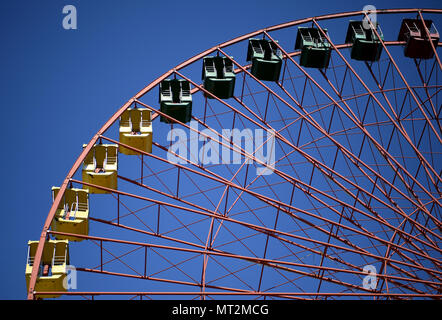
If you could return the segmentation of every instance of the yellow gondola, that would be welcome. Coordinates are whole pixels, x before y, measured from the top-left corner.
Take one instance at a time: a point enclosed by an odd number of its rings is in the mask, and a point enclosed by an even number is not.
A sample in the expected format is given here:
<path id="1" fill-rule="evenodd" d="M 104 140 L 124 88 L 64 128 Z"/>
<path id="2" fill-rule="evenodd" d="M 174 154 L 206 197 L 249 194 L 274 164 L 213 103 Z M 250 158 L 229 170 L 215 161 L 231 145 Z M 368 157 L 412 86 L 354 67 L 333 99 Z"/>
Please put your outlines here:
<path id="1" fill-rule="evenodd" d="M 140 108 L 130 108 L 124 111 L 120 118 L 119 135 L 119 141 L 136 149 L 150 153 L 152 152 L 152 134 L 151 111 L 146 108 Z M 136 155 L 140 153 L 124 147 L 120 147 L 118 152 L 128 155 Z"/>
<path id="2" fill-rule="evenodd" d="M 68 240 L 50 240 L 45 243 L 41 259 L 41 263 L 34 290 L 38 292 L 53 292 L 51 291 L 63 292 L 67 291 L 66 279 L 67 275 L 67 267 L 69 264 L 69 244 Z M 26 280 L 28 289 L 34 263 L 34 260 L 38 245 L 38 241 L 28 241 L 28 252 L 26 268 Z M 37 298 L 55 298 L 61 295 L 42 295 Z"/>
<path id="3" fill-rule="evenodd" d="M 58 206 L 53 220 L 51 224 L 51 229 L 54 231 L 84 235 L 88 235 L 89 229 L 89 222 L 88 218 L 89 214 L 89 191 L 83 189 L 67 188 L 63 197 Z M 59 235 L 55 235 L 56 239 L 62 240 L 79 241 L 83 240 L 82 238 Z M 55 200 L 60 188 L 54 186 L 52 189 L 53 200 Z"/>
<path id="4" fill-rule="evenodd" d="M 84 182 L 112 189 L 117 189 L 117 180 L 118 158 L 118 145 L 114 144 L 95 144 L 93 147 L 85 158 L 83 165 L 82 176 Z M 86 185 L 83 185 L 83 189 L 88 189 L 90 193 L 110 193 L 107 191 Z M 83 145 L 84 148 L 86 145 Z"/>

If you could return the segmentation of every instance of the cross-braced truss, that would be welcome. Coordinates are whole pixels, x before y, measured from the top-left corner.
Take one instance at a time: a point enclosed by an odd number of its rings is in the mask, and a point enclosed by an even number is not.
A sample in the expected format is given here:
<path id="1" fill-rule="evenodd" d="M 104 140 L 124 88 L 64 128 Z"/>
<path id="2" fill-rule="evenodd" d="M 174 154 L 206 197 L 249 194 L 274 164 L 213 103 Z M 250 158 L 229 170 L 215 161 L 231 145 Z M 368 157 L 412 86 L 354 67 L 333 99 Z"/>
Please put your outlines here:
<path id="1" fill-rule="evenodd" d="M 364 12 L 350 12 L 300 20 L 256 31 L 214 47 L 186 61 L 151 83 L 120 108 L 95 135 L 84 149 L 64 181 L 46 220 L 34 264 L 38 267 L 45 240 L 60 233 L 49 228 L 60 199 L 68 186 L 92 186 L 110 191 L 110 195 L 91 195 L 90 235 L 76 235 L 84 240 L 71 248 L 71 262 L 84 280 L 78 290 L 60 293 L 66 296 L 152 298 L 164 296 L 203 299 L 233 297 L 265 299 L 279 298 L 290 299 L 385 298 L 404 299 L 421 297 L 438 298 L 442 297 L 440 184 L 441 180 L 441 105 L 439 80 L 442 67 L 436 48 L 434 58 L 426 60 L 404 58 L 402 50 L 403 42 L 387 38 L 382 42 L 383 52 L 380 61 L 372 63 L 351 60 L 348 51 L 351 44 L 341 44 L 342 36 L 328 26 L 351 17 L 364 18 Z M 124 110 L 135 105 L 153 110 L 154 137 L 152 154 L 138 150 L 139 156 L 119 156 L 118 191 L 82 182 L 77 172 L 87 154 L 98 140 L 134 149 L 115 138 L 113 129 Z M 170 117 L 159 110 L 155 89 L 162 80 L 172 77 L 184 79 L 192 84 L 193 106 L 192 122 L 167 124 L 158 122 L 159 116 Z M 241 52 L 248 38 L 260 36 L 274 42 L 284 57 L 279 82 L 261 81 L 253 75 Z M 292 51 L 296 25 L 307 25 L 317 27 L 333 48 L 328 69 L 303 68 L 298 61 L 299 50 Z M 202 58 L 208 55 L 218 55 L 232 60 L 236 75 L 235 97 L 225 100 L 219 99 L 202 86 L 199 79 Z M 244 133 L 243 141 L 252 140 L 255 128 L 274 133 L 275 161 L 270 175 L 256 175 L 257 169 L 267 166 L 257 154 L 269 140 L 267 136 L 251 151 L 222 134 L 222 130 L 235 128 Z M 185 130 L 187 157 L 177 153 L 180 163 L 168 162 L 171 142 L 165 138 L 171 128 Z M 432 15 L 438 17 L 442 10 L 394 9 L 376 11 L 380 18 Z M 367 264 L 376 267 L 376 288 L 364 286 Z M 34 268 L 28 298 L 54 293 L 33 291 L 39 268 Z M 242 161 L 238 164 L 223 163 L 224 152 L 240 154 Z M 199 155 L 192 152 L 191 143 L 199 144 Z M 210 142 L 212 147 L 210 155 L 204 150 Z M 204 156 L 211 157 L 211 162 L 204 162 Z"/>

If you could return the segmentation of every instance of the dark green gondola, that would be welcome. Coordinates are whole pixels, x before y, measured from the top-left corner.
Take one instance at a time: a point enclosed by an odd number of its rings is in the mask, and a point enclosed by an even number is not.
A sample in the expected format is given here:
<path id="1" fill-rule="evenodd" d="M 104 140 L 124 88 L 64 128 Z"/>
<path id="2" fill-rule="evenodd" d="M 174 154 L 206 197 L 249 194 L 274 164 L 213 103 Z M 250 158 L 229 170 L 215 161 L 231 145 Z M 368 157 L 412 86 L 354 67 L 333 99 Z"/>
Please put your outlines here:
<path id="1" fill-rule="evenodd" d="M 279 79 L 282 63 L 282 54 L 275 43 L 269 40 L 264 39 L 260 39 L 250 38 L 249 41 L 247 56 L 247 61 L 252 61 L 251 74 L 260 80 L 269 81 L 278 81 Z"/>
<path id="2" fill-rule="evenodd" d="M 189 122 L 191 120 L 192 110 L 192 96 L 190 90 L 190 84 L 187 80 L 181 79 L 165 79 L 160 84 L 159 96 L 160 106 L 160 111 L 178 121 L 185 123 Z M 161 116 L 160 121 L 167 123 L 173 123 L 174 121 L 163 116 Z"/>
<path id="3" fill-rule="evenodd" d="M 314 68 L 327 68 L 328 66 L 331 54 L 331 48 L 330 44 L 317 28 L 311 27 L 299 27 L 298 30 L 295 47 L 295 50 L 301 49 L 300 65 L 305 67 Z M 326 34 L 328 29 L 323 29 Z"/>
<path id="4" fill-rule="evenodd" d="M 225 57 L 214 56 L 210 56 L 203 59 L 203 67 L 202 78 L 204 82 L 204 88 L 211 93 L 217 97 L 221 99 L 227 99 L 233 97 L 234 94 L 235 80 L 236 77 L 233 71 L 233 62 L 229 58 Z M 213 98 L 214 97 L 206 93 L 205 96 L 209 98 Z"/>
<path id="5" fill-rule="evenodd" d="M 382 45 L 381 40 L 383 40 L 383 34 L 378 24 L 374 22 L 377 31 L 380 37 L 380 40 L 377 36 L 370 24 L 369 28 L 364 28 L 364 25 L 362 21 L 356 21 L 350 20 L 348 28 L 345 43 L 352 43 L 351 54 L 351 58 L 356 60 L 363 61 L 378 61 L 381 55 L 382 49 Z"/>

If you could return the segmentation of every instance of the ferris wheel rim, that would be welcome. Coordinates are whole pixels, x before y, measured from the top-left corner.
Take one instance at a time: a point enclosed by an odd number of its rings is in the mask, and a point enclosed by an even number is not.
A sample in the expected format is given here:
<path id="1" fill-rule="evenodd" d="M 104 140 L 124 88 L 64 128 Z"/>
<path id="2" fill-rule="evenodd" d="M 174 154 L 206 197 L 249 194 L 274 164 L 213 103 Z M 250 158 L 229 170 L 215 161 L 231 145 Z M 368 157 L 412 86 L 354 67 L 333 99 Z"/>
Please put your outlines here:
<path id="1" fill-rule="evenodd" d="M 98 140 L 102 138 L 106 139 L 103 134 L 116 122 L 123 112 L 147 93 L 158 86 L 160 82 L 174 74 L 180 75 L 179 71 L 195 62 L 212 53 L 221 49 L 261 34 L 267 34 L 270 32 L 292 27 L 298 25 L 317 21 L 364 15 L 365 11 L 359 10 L 324 15 L 290 21 L 254 31 L 234 38 L 201 52 L 179 64 L 149 83 L 119 108 L 105 123 L 90 140 L 76 160 L 63 181 L 59 191 L 52 204 L 43 226 L 35 256 L 34 265 L 30 280 L 27 298 L 34 299 L 36 293 L 34 290 L 44 245 L 50 232 L 49 230 L 57 208 L 65 191 L 70 183 L 75 182 L 80 183 L 72 178 L 80 167 L 86 156 Z M 381 14 L 416 13 L 422 15 L 422 13 L 437 14 L 442 14 L 442 9 L 430 8 L 399 8 L 397 9 L 376 9 L 372 13 Z M 387 46 L 401 45 L 405 42 L 399 41 L 381 41 Z M 336 44 L 337 50 L 350 46 L 347 44 Z M 299 54 L 299 52 L 290 52 L 285 55 L 286 58 Z M 160 113 L 155 112 L 152 117 L 152 122 Z M 49 294 L 52 292 L 39 292 L 40 295 Z M 193 93 L 200 90 L 199 88 L 194 88 Z M 438 42 L 437 47 L 442 46 L 442 42 Z M 390 293 L 385 295 L 393 296 L 395 295 Z M 432 295 L 436 297 L 441 297 L 441 295 Z M 74 295 L 84 293 L 71 293 Z M 157 111 L 154 107 L 151 111 Z M 375 294 L 366 294 L 372 296 Z M 411 294 L 408 296 L 415 296 Z"/>

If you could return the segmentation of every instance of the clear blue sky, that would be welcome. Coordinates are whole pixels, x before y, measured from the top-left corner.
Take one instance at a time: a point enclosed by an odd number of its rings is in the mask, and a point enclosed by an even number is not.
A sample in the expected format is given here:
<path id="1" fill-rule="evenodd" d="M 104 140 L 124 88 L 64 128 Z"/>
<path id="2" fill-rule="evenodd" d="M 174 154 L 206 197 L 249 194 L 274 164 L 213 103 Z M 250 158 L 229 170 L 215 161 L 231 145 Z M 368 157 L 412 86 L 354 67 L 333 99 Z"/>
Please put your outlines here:
<path id="1" fill-rule="evenodd" d="M 80 152 L 81 147 L 124 102 L 151 81 L 186 59 L 216 44 L 257 29 L 301 18 L 337 12 L 359 10 L 366 4 L 372 4 L 379 8 L 440 7 L 440 1 L 360 1 L 284 1 L 280 0 L 268 1 L 256 0 L 236 1 L 143 1 L 139 0 L 91 1 L 63 1 L 47 0 L 43 1 L 0 1 L 0 101 L 3 121 L 0 130 L 3 142 L 0 169 L 2 179 L 1 196 L 1 212 L 3 217 L 1 237 L 1 264 L 0 299 L 25 299 L 25 279 L 24 274 L 27 240 L 37 240 L 51 204 L 50 187 L 60 184 Z M 62 25 L 62 7 L 67 4 L 74 4 L 78 11 L 78 30 L 63 30 Z"/>

